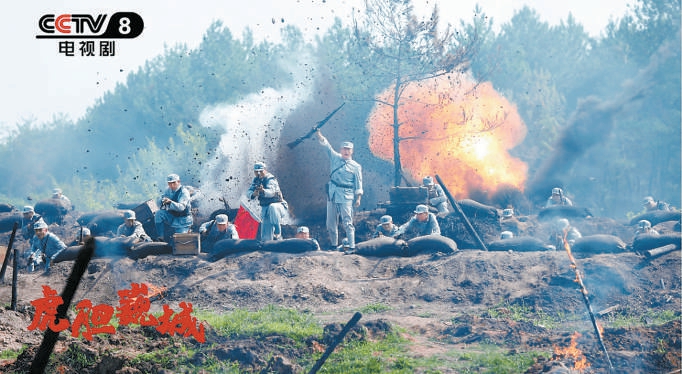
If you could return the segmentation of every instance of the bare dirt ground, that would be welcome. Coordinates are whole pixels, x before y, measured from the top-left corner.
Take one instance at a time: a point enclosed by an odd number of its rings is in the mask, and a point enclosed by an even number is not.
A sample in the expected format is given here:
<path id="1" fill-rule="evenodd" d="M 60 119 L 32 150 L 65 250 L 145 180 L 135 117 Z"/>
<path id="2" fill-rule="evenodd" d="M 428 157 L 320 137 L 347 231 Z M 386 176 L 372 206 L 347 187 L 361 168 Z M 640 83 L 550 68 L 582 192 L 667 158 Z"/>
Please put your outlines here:
<path id="1" fill-rule="evenodd" d="M 87 298 L 94 304 L 119 305 L 117 291 L 130 288 L 131 283 L 143 283 L 166 288 L 161 297 L 152 302 L 152 311 L 160 311 L 163 303 L 177 310 L 180 302 L 191 302 L 195 310 L 226 312 L 239 308 L 254 310 L 273 305 L 310 312 L 333 332 L 350 319 L 354 312 L 369 305 L 390 306 L 380 313 L 364 313 L 359 325 L 371 336 L 384 333 L 393 326 L 405 328 L 409 339 L 414 340 L 413 355 L 453 359 L 446 353 L 463 349 L 473 343 L 491 343 L 518 352 L 541 350 L 552 352 L 555 347 L 568 347 L 576 331 L 582 333 L 576 344 L 590 365 L 586 373 L 608 373 L 608 364 L 594 332 L 584 300 L 575 281 L 576 276 L 565 251 L 502 252 L 462 249 L 451 255 L 423 254 L 412 257 L 371 257 L 328 251 L 289 253 L 254 252 L 230 255 L 215 262 L 206 261 L 206 253 L 195 256 L 158 255 L 135 260 L 128 258 L 96 258 L 91 261 L 74 298 L 74 303 Z M 604 343 L 616 373 L 679 373 L 682 368 L 681 356 L 682 332 L 680 324 L 682 264 L 680 250 L 649 259 L 634 252 L 595 254 L 577 260 L 595 314 L 602 325 Z M 23 372 L 28 370 L 43 337 L 42 331 L 27 329 L 33 318 L 32 301 L 42 297 L 42 285 L 48 285 L 61 293 L 74 262 L 68 261 L 55 264 L 50 274 L 19 272 L 18 277 L 18 310 L 0 309 L 0 351 L 26 349 L 18 359 L 0 362 L 1 372 Z M 54 354 L 64 353 L 75 344 L 98 357 L 97 365 L 85 372 L 158 372 L 154 367 L 130 367 L 128 362 L 133 352 L 152 351 L 170 343 L 167 337 L 149 328 L 119 327 L 115 334 L 96 336 L 91 342 L 62 333 Z M 290 363 L 303 353 L 285 349 L 280 337 L 228 341 L 218 338 L 207 325 L 206 340 L 213 343 L 211 350 L 216 357 L 238 361 L 243 371 L 300 372 L 301 368 Z M 614 328 L 609 325 L 610 320 L 665 310 L 677 311 L 677 320 L 660 326 L 652 324 L 645 318 L 634 328 Z M 556 355 L 554 359 L 537 362 L 528 373 L 571 372 L 573 358 Z M 520 306 L 533 313 L 550 316 L 557 325 L 545 327 L 513 318 L 513 309 Z M 0 289 L 0 294 L 6 307 L 11 299 L 11 267 Z M 309 342 L 309 351 L 320 351 L 330 341 L 320 338 Z M 68 362 L 63 363 L 60 372 L 70 372 Z"/>

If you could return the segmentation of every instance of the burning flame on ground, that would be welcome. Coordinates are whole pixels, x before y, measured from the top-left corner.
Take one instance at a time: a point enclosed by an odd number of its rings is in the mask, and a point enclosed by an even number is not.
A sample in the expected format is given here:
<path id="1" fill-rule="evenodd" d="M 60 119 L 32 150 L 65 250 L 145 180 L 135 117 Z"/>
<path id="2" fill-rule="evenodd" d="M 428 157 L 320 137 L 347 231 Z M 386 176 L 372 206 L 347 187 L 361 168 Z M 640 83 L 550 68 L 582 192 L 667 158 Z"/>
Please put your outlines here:
<path id="1" fill-rule="evenodd" d="M 581 350 L 577 348 L 577 341 L 581 336 L 581 334 L 575 331 L 571 338 L 570 346 L 566 348 L 560 348 L 555 346 L 554 349 L 555 360 L 562 358 L 572 359 L 574 363 L 574 370 L 585 370 L 591 366 L 587 361 Z"/>
<path id="2" fill-rule="evenodd" d="M 409 84 L 402 94 L 398 111 L 401 162 L 404 170 L 413 178 L 421 182 L 423 176 L 438 174 L 455 197 L 468 197 L 470 191 L 478 190 L 493 193 L 501 186 L 513 186 L 521 191 L 526 180 L 527 164 L 509 155 L 508 151 L 520 143 L 526 135 L 526 128 L 515 107 L 493 89 L 489 82 L 477 84 L 463 75 L 449 75 Z M 393 160 L 393 106 L 378 103 L 368 120 L 370 150 L 381 159 Z M 381 102 L 393 103 L 394 88 L 392 86 L 378 97 Z"/>

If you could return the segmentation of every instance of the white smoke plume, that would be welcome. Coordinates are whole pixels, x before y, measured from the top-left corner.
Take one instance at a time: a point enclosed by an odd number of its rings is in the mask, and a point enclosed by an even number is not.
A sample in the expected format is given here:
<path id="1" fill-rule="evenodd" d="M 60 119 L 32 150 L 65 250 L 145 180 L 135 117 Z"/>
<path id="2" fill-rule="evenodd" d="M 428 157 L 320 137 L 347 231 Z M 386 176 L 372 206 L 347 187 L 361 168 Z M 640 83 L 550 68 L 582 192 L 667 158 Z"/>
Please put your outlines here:
<path id="1" fill-rule="evenodd" d="M 219 198 L 225 199 L 231 208 L 236 208 L 247 200 L 244 195 L 253 177 L 253 163 L 258 162 L 265 162 L 268 170 L 276 176 L 278 171 L 274 169 L 277 150 L 280 146 L 280 135 L 288 116 L 310 96 L 312 84 L 308 85 L 303 83 L 310 64 L 300 64 L 297 73 L 293 73 L 295 86 L 284 90 L 277 90 L 270 88 L 263 89 L 258 93 L 251 94 L 234 104 L 223 104 L 203 109 L 199 119 L 202 126 L 224 131 L 214 159 L 203 169 L 200 188 L 209 206 L 202 207 L 203 213 L 207 214 L 216 209 L 225 207 Z"/>

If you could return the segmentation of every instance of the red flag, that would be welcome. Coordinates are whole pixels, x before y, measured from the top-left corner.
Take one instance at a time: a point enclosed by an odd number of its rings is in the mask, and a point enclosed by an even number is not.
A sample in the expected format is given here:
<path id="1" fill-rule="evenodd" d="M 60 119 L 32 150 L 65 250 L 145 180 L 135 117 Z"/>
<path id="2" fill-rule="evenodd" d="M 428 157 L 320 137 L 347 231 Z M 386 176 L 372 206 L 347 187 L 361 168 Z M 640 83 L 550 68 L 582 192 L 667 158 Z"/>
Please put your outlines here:
<path id="1" fill-rule="evenodd" d="M 240 239 L 255 239 L 257 236 L 259 228 L 259 221 L 249 210 L 244 207 L 244 205 L 240 205 L 234 221 Z"/>

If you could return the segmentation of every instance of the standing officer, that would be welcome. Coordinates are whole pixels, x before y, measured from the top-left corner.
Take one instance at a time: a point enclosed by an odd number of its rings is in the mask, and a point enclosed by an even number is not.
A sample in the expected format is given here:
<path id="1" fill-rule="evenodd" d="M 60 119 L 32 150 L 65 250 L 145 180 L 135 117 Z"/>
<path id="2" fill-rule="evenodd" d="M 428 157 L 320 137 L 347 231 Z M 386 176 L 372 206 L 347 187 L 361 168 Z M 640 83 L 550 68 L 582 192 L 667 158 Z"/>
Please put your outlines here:
<path id="1" fill-rule="evenodd" d="M 157 241 L 165 241 L 165 227 L 168 226 L 172 229 L 173 233 L 188 233 L 193 222 L 191 211 L 190 194 L 188 190 L 183 187 L 177 174 L 169 174 L 167 178 L 168 189 L 162 195 L 160 199 L 160 208 L 155 214 L 155 224 L 157 232 Z"/>
<path id="2" fill-rule="evenodd" d="M 255 176 L 247 193 L 250 200 L 257 199 L 261 208 L 261 219 L 260 238 L 262 241 L 282 239 L 281 230 L 281 223 L 286 214 L 287 208 L 287 204 L 284 200 L 277 180 L 271 173 L 267 172 L 265 163 L 261 162 L 257 162 L 254 166 L 254 172 Z"/>
<path id="3" fill-rule="evenodd" d="M 320 143 L 326 148 L 330 162 L 330 180 L 327 185 L 328 190 L 327 197 L 327 212 L 326 225 L 329 235 L 331 248 L 336 249 L 338 244 L 338 225 L 339 217 L 344 228 L 350 249 L 355 248 L 355 229 L 353 223 L 353 208 L 359 207 L 363 193 L 362 182 L 362 170 L 361 165 L 352 159 L 353 149 L 353 143 L 347 141 L 343 142 L 339 152 L 335 151 L 326 138 L 318 130 L 316 134 Z"/>

